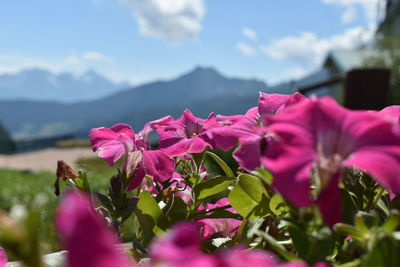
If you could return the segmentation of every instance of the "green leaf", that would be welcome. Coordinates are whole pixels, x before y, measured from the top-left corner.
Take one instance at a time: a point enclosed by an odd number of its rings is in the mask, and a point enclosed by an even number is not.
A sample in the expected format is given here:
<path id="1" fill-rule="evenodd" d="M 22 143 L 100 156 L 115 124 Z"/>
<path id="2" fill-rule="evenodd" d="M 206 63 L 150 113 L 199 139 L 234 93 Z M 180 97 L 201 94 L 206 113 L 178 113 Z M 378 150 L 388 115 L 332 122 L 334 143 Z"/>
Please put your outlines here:
<path id="1" fill-rule="evenodd" d="M 226 176 L 231 177 L 235 176 L 234 175 L 233 171 L 231 169 L 220 157 L 213 153 L 209 151 L 207 151 L 206 154 L 214 160 L 224 172 Z"/>
<path id="2" fill-rule="evenodd" d="M 205 157 L 205 156 L 204 152 L 200 153 L 192 153 L 192 156 L 196 165 L 197 170 L 199 170 L 200 169 Z"/>
<path id="3" fill-rule="evenodd" d="M 201 183 L 194 187 L 194 190 L 196 197 L 197 200 L 202 200 L 220 193 L 224 191 L 230 186 L 234 183 L 235 179 L 234 177 L 228 177 L 220 176 L 209 180 L 201 182 Z"/>
<path id="4" fill-rule="evenodd" d="M 273 184 L 272 183 L 273 178 L 272 174 L 268 171 L 264 169 L 259 168 L 261 169 L 256 169 L 256 171 L 254 173 L 262 179 L 269 185 Z"/>
<path id="5" fill-rule="evenodd" d="M 362 206 L 362 202 L 361 205 L 358 205 L 358 200 L 356 195 L 347 190 L 341 189 L 341 197 L 342 205 L 343 219 L 345 223 L 352 224 L 353 222 L 354 217 L 354 213 L 358 210 L 358 206 Z"/>
<path id="6" fill-rule="evenodd" d="M 233 208 L 241 215 L 246 218 L 253 219 L 258 218 L 262 218 L 269 214 L 270 214 L 269 205 L 269 198 L 266 190 L 262 182 L 257 177 L 247 174 L 242 174 L 238 177 L 239 181 L 238 184 L 233 188 L 229 195 L 229 200 Z"/>
<path id="7" fill-rule="evenodd" d="M 399 255 L 400 251 L 398 242 L 387 236 L 379 235 L 377 241 L 374 246 L 365 257 L 362 266 L 366 267 L 387 266 L 400 266 L 400 260 Z"/>
<path id="8" fill-rule="evenodd" d="M 271 198 L 270 203 L 270 209 L 275 215 L 279 215 L 278 216 L 288 212 L 289 211 L 289 207 L 286 204 L 284 200 L 280 194 L 276 194 Z"/>
<path id="9" fill-rule="evenodd" d="M 112 212 L 114 210 L 112 202 L 109 196 L 107 196 L 98 192 L 93 193 L 100 202 L 102 206 L 110 212 Z"/>
<path id="10" fill-rule="evenodd" d="M 170 198 L 166 204 L 166 206 L 162 209 L 163 215 L 159 218 L 159 222 L 157 223 L 157 227 L 163 231 L 165 231 L 174 224 L 179 221 L 183 221 L 186 219 L 187 215 L 187 205 L 181 198 L 177 196 L 172 196 L 174 197 Z"/>
<path id="11" fill-rule="evenodd" d="M 149 243 L 154 235 L 153 229 L 162 213 L 159 207 L 156 202 L 148 191 L 142 191 L 139 196 L 139 199 L 135 213 L 139 221 L 142 231 L 142 235 L 144 243 L 147 244 Z"/>
<path id="12" fill-rule="evenodd" d="M 363 234 L 360 230 L 355 227 L 351 225 L 341 223 L 337 223 L 334 227 L 334 230 L 342 234 L 347 236 L 351 236 L 353 238 L 361 240 L 364 240 L 365 238 Z"/>
<path id="13" fill-rule="evenodd" d="M 398 211 L 396 210 L 392 210 L 390 215 L 387 221 L 384 223 L 383 228 L 389 233 L 391 233 L 396 230 L 400 223 L 400 215 Z"/>
<path id="14" fill-rule="evenodd" d="M 378 200 L 376 209 L 378 212 L 383 213 L 385 219 L 386 218 L 390 215 L 390 213 L 389 209 L 387 205 L 383 200 L 384 196 L 383 196 Z"/>
<path id="15" fill-rule="evenodd" d="M 288 230 L 290 234 L 290 236 L 293 242 L 294 246 L 299 254 L 300 257 L 305 258 L 310 248 L 310 242 L 308 238 L 307 232 L 302 229 L 300 229 L 297 225 L 293 224 L 289 224 Z"/>
<path id="16" fill-rule="evenodd" d="M 336 240 L 333 235 L 331 229 L 327 227 L 323 227 L 323 228 L 315 230 L 309 234 L 310 245 L 307 257 L 305 258 L 307 262 L 311 263 L 315 263 L 323 260 L 330 256 L 335 247 Z"/>
<path id="17" fill-rule="evenodd" d="M 138 200 L 137 198 L 126 198 L 125 202 L 123 206 L 119 212 L 116 215 L 121 218 L 121 222 L 123 222 L 129 218 L 135 210 L 137 206 Z"/>
<path id="18" fill-rule="evenodd" d="M 355 226 L 363 235 L 368 234 L 369 230 L 369 228 L 365 225 L 363 217 L 360 215 L 356 214 L 355 218 L 354 219 L 354 224 Z"/>
<path id="19" fill-rule="evenodd" d="M 75 181 L 76 187 L 83 191 L 90 193 L 91 192 L 91 188 L 89 182 L 87 178 L 87 176 L 86 172 L 79 171 L 79 178 L 75 179 Z"/>
<path id="20" fill-rule="evenodd" d="M 273 250 L 282 257 L 289 261 L 298 260 L 298 257 L 295 255 L 287 251 L 285 247 L 282 245 L 278 243 L 278 241 L 268 234 L 268 233 L 260 231 L 256 231 L 256 234 L 262 237 L 268 244 L 271 248 Z"/>

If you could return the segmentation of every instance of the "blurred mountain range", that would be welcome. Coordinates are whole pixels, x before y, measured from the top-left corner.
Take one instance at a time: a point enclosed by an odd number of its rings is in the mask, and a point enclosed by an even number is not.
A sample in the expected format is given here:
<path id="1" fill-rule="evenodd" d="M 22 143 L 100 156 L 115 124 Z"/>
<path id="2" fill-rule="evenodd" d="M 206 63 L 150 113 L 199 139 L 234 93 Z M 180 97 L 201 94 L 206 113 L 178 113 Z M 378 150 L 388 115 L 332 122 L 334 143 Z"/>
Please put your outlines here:
<path id="1" fill-rule="evenodd" d="M 257 105 L 258 91 L 268 91 L 268 85 L 262 81 L 251 79 L 244 79 L 225 77 L 213 68 L 198 67 L 193 70 L 175 79 L 162 81 L 157 81 L 123 90 L 99 99 L 82 101 L 80 90 L 74 91 L 75 96 L 70 96 L 69 101 L 34 101 L 25 99 L 13 100 L 0 100 L 0 122 L 16 137 L 39 136 L 45 136 L 69 133 L 74 133 L 81 137 L 87 137 L 90 128 L 102 126 L 111 126 L 118 122 L 131 124 L 136 131 L 141 129 L 146 122 L 168 115 L 179 117 L 185 108 L 190 108 L 196 116 L 205 117 L 211 112 L 227 115 L 242 113 L 251 107 Z M 35 87 L 28 84 L 24 90 L 33 94 Z M 105 87 L 92 87 L 91 90 L 101 91 Z M 73 97 L 80 101 L 71 104 Z M 88 76 L 96 76 L 93 72 Z M 48 78 L 40 80 L 48 82 Z"/>
<path id="2" fill-rule="evenodd" d="M 130 83 L 114 83 L 103 76 L 92 70 L 88 71 L 81 75 L 76 75 L 69 73 L 65 73 L 55 74 L 43 69 L 34 68 L 21 71 L 14 74 L 6 74 L 0 75 L 0 100 L 18 100 L 55 101 L 65 103 L 71 103 L 79 101 L 92 100 L 99 99 L 124 88 L 130 87 Z"/>

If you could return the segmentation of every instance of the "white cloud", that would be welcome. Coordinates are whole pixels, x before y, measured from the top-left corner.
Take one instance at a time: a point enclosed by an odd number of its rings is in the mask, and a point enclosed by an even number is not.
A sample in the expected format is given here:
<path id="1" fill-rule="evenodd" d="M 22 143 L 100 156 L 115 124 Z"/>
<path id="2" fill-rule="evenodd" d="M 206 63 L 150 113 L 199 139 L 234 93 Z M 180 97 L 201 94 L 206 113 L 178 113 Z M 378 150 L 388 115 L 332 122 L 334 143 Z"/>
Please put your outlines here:
<path id="1" fill-rule="evenodd" d="M 345 8 L 344 12 L 342 15 L 342 20 L 343 22 L 343 17 L 346 17 L 346 12 L 348 17 L 350 17 L 349 13 L 354 12 L 353 16 L 357 16 L 356 7 L 360 5 L 363 9 L 365 13 L 367 19 L 369 23 L 374 24 L 376 23 L 379 14 L 378 13 L 379 10 L 378 5 L 383 1 L 379 0 L 322 0 L 323 3 L 328 4 L 333 4 Z M 354 9 L 351 12 L 350 9 Z"/>
<path id="2" fill-rule="evenodd" d="M 352 23 L 357 17 L 357 11 L 355 7 L 348 7 L 342 14 L 341 19 L 342 23 L 349 24 L 347 23 Z"/>
<path id="3" fill-rule="evenodd" d="M 96 61 L 112 62 L 113 60 L 113 58 L 104 54 L 94 51 L 88 51 L 84 53 L 83 53 L 81 57 L 85 60 Z"/>
<path id="4" fill-rule="evenodd" d="M 238 42 L 236 45 L 236 49 L 241 53 L 244 55 L 249 56 L 255 55 L 256 51 L 253 46 L 246 44 L 247 43 Z"/>
<path id="5" fill-rule="evenodd" d="M 253 29 L 245 27 L 245 28 L 242 29 L 242 34 L 246 37 L 252 40 L 256 40 L 257 38 L 257 34 Z"/>
<path id="6" fill-rule="evenodd" d="M 287 60 L 299 64 L 304 67 L 314 67 L 319 65 L 330 50 L 335 49 L 348 49 L 353 48 L 358 45 L 364 44 L 372 38 L 374 31 L 373 27 L 367 29 L 360 27 L 355 27 L 346 30 L 345 32 L 326 38 L 319 38 L 315 33 L 309 32 L 304 32 L 297 36 L 288 36 L 261 47 L 261 50 L 270 57 L 277 60 Z"/>
<path id="7" fill-rule="evenodd" d="M 82 64 L 82 62 L 80 58 L 78 56 L 74 55 L 71 55 L 66 58 L 65 58 L 64 62 L 67 64 L 74 65 L 78 65 Z"/>
<path id="8" fill-rule="evenodd" d="M 178 41 L 194 39 L 201 30 L 202 28 L 201 21 L 204 15 L 205 11 L 203 0 L 120 0 L 130 8 L 139 26 L 139 32 L 143 35 L 159 39 Z"/>
<path id="9" fill-rule="evenodd" d="M 295 79 L 295 80 L 303 77 L 310 71 L 308 70 L 303 68 L 299 68 L 299 67 L 297 68 L 289 69 L 285 71 L 283 76 L 291 79 Z"/>

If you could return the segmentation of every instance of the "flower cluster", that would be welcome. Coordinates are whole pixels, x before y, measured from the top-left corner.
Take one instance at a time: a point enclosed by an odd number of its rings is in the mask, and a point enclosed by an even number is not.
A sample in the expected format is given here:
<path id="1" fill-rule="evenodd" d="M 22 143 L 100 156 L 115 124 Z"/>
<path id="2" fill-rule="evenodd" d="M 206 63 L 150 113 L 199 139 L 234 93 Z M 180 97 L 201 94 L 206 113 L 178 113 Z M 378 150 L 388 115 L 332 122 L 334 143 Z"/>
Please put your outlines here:
<path id="1" fill-rule="evenodd" d="M 68 252 L 68 266 L 77 267 L 141 266 L 148 267 L 165 266 L 169 267 L 204 266 L 218 267 L 269 266 L 301 267 L 306 266 L 400 266 L 400 171 L 400 106 L 391 106 L 379 111 L 345 109 L 330 97 L 308 98 L 298 93 L 287 95 L 260 93 L 259 103 L 244 114 L 226 116 L 210 114 L 207 119 L 197 118 L 187 109 L 178 120 L 169 116 L 147 123 L 138 134 L 127 124 L 117 124 L 110 128 L 103 127 L 92 129 L 89 135 L 93 150 L 110 165 L 118 165 L 118 173 L 111 178 L 108 193 L 95 192 L 85 172 L 77 172 L 60 161 L 55 193 L 60 194 L 60 186 L 67 184 L 73 188 L 65 191 L 58 211 L 56 227 Z M 127 253 L 117 246 L 121 239 L 130 242 L 132 247 Z"/>
<path id="2" fill-rule="evenodd" d="M 400 193 L 400 137 L 398 132 L 400 112 L 399 106 L 388 107 L 380 112 L 364 111 L 352 111 L 342 107 L 329 97 L 307 99 L 302 94 L 285 95 L 260 93 L 259 106 L 249 110 L 245 115 L 219 116 L 212 114 L 205 120 L 195 117 L 188 109 L 183 113 L 182 117 L 176 120 L 169 116 L 149 123 L 135 138 L 140 141 L 140 145 L 136 144 L 134 133 L 129 126 L 121 124 L 115 125 L 111 129 L 99 128 L 91 130 L 90 137 L 94 151 L 99 150 L 99 155 L 113 165 L 124 153 L 138 152 L 142 159 L 135 170 L 134 185 L 138 185 L 146 174 L 152 177 L 155 183 L 170 180 L 175 166 L 172 158 L 195 153 L 201 153 L 207 148 L 228 150 L 237 146 L 232 156 L 243 169 L 249 172 L 261 167 L 265 168 L 271 172 L 274 178 L 271 186 L 297 207 L 306 207 L 316 204 L 319 208 L 326 223 L 330 225 L 341 221 L 339 180 L 347 167 L 354 167 L 370 175 L 383 187 L 395 193 Z M 159 135 L 159 150 L 148 150 L 149 145 L 146 136 L 152 130 L 156 130 Z M 315 183 L 319 184 L 317 195 L 311 192 Z"/>

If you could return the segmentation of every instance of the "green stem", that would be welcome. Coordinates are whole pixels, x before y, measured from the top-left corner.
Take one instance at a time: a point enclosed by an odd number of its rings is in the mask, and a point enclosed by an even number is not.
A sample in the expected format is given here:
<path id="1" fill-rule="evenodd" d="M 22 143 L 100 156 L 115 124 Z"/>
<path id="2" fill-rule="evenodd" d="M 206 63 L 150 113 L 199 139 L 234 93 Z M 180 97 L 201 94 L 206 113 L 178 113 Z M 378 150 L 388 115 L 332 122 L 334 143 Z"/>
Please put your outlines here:
<path id="1" fill-rule="evenodd" d="M 379 192 L 378 193 L 375 197 L 368 210 L 375 209 L 377 205 L 378 202 L 382 196 L 385 191 L 385 189 L 384 188 L 380 188 Z"/>

